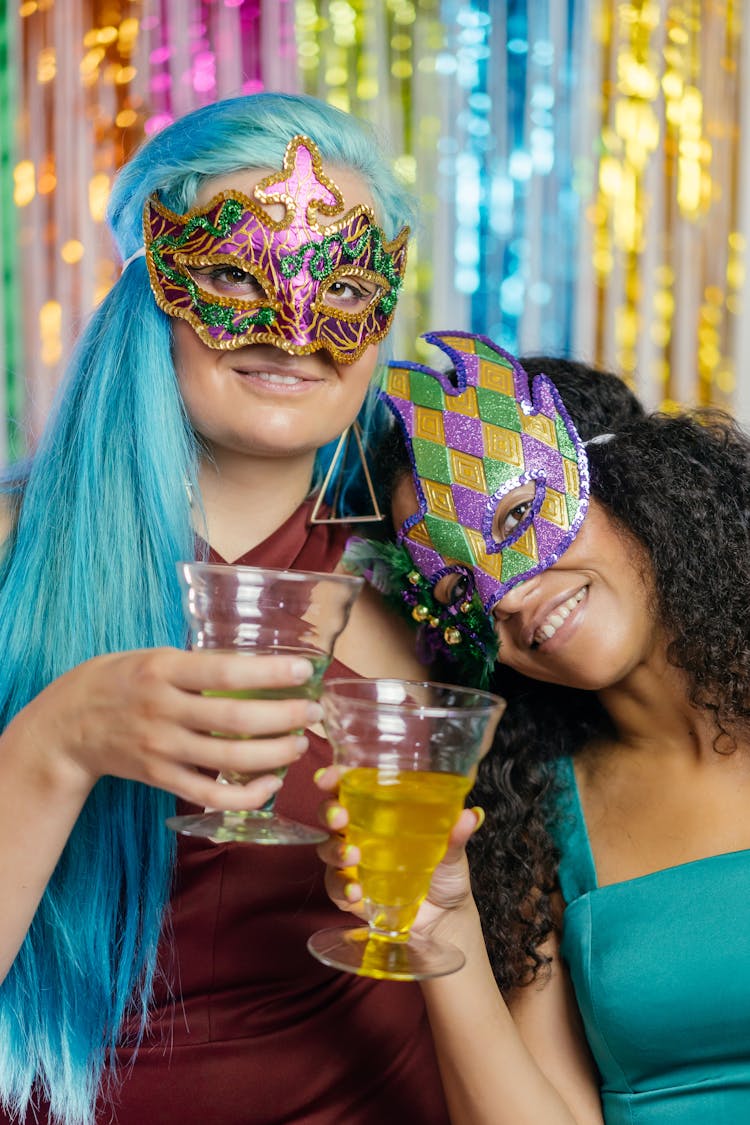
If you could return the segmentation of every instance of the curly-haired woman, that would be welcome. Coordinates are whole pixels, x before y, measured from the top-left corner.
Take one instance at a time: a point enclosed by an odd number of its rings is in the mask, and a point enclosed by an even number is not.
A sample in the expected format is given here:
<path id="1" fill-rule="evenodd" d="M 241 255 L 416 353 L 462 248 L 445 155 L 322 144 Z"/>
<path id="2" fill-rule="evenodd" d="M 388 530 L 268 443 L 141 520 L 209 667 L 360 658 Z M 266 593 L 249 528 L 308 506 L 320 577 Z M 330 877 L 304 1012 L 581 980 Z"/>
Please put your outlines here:
<path id="1" fill-rule="evenodd" d="M 416 550 L 412 559 L 432 580 L 436 598 L 450 605 L 456 586 L 465 602 L 467 577 L 472 580 L 495 627 L 500 649 L 493 685 L 509 702 L 472 797 L 486 809 L 487 822 L 471 843 L 472 897 L 462 847 L 478 825 L 474 812 L 463 813 L 417 924 L 462 947 L 468 961 L 462 972 L 423 984 L 454 1125 L 662 1124 L 701 1125 L 750 1119 L 750 918 L 750 637 L 750 440 L 728 418 L 705 414 L 633 417 L 578 449 L 577 468 L 590 478 L 589 507 L 571 484 L 571 533 L 524 572 L 488 571 L 487 556 L 437 561 Z M 501 557 L 534 530 L 541 545 L 545 532 L 538 520 L 553 508 L 540 463 L 529 466 L 527 449 L 526 480 L 491 496 L 493 538 Z M 534 405 L 523 405 L 527 420 L 543 399 L 567 402 L 582 437 L 591 438 L 584 398 L 568 399 L 561 379 L 558 398 L 535 383 Z M 415 457 L 416 487 L 409 481 L 405 542 L 427 494 Z M 340 904 L 357 910 L 358 886 L 333 873 L 331 889 Z M 520 366 L 483 340 L 481 362 L 503 365 L 523 382 Z M 451 334 L 452 358 L 459 367 L 463 345 Z M 335 868 L 335 843 L 321 849 Z"/>

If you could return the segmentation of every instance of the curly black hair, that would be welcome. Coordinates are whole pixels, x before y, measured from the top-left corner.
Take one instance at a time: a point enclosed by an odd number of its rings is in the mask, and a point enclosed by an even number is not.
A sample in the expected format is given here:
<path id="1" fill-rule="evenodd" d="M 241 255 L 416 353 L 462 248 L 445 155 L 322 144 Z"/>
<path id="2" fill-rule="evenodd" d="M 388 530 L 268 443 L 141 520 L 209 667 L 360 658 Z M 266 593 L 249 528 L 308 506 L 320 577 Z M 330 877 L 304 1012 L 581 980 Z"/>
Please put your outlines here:
<path id="1" fill-rule="evenodd" d="M 556 386 L 581 438 L 586 441 L 596 436 L 617 431 L 627 424 L 644 416 L 644 408 L 634 393 L 619 376 L 576 360 L 538 355 L 521 356 L 518 361 L 532 379 L 539 374 L 546 374 Z"/>
<path id="2" fill-rule="evenodd" d="M 642 416 L 637 408 L 630 420 L 605 424 L 615 439 L 588 447 L 592 494 L 607 510 L 614 521 L 645 547 L 653 575 L 657 614 L 670 639 L 667 654 L 670 663 L 685 673 L 691 703 L 714 715 L 717 753 L 731 751 L 736 735 L 750 729 L 750 631 L 747 623 L 750 589 L 750 441 L 727 416 L 714 412 Z M 539 948 L 554 927 L 550 896 L 556 887 L 556 852 L 547 830 L 555 800 L 553 758 L 574 754 L 595 737 L 613 732 L 596 694 L 533 681 L 498 665 L 491 686 L 509 701 L 492 750 L 483 764 L 470 799 L 486 808 L 487 824 L 470 845 L 472 878 L 495 975 L 503 990 L 532 981 L 547 962 Z M 586 399 L 575 404 L 560 378 L 558 387 L 583 438 L 590 436 Z"/>

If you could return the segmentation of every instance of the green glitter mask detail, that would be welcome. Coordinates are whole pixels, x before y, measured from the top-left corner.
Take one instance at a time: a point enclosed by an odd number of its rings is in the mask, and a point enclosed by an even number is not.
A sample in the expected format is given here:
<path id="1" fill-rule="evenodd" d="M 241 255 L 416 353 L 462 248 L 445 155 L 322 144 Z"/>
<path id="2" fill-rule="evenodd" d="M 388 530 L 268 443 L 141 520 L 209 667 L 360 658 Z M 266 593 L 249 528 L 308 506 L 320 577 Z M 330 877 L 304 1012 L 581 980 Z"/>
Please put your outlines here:
<path id="1" fill-rule="evenodd" d="M 243 335 L 251 325 L 269 326 L 276 320 L 275 310 L 269 307 L 260 308 L 235 323 L 239 308 L 205 300 L 202 296 L 199 287 L 190 275 L 174 269 L 167 264 L 160 252 L 163 246 L 173 251 L 179 250 L 198 228 L 217 238 L 225 238 L 243 214 L 243 207 L 239 200 L 229 198 L 224 201 L 214 225 L 205 215 L 197 215 L 189 220 L 178 238 L 173 238 L 167 234 L 155 238 L 151 244 L 151 251 L 155 265 L 172 281 L 183 286 L 190 294 L 193 306 L 206 325 L 222 327 L 226 331 L 235 335 Z"/>

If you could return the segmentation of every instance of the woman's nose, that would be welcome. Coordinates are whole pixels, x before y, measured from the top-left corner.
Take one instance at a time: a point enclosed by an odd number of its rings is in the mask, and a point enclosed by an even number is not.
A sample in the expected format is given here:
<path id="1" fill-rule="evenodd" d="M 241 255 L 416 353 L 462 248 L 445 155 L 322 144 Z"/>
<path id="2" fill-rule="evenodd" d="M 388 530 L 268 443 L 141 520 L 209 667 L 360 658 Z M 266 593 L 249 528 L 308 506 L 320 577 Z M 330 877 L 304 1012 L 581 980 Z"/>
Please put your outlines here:
<path id="1" fill-rule="evenodd" d="M 492 614 L 495 619 L 500 622 L 506 621 L 515 614 L 521 611 L 528 598 L 532 596 L 538 586 L 539 576 L 535 575 L 531 578 L 522 580 L 503 595 L 494 605 L 492 609 Z"/>

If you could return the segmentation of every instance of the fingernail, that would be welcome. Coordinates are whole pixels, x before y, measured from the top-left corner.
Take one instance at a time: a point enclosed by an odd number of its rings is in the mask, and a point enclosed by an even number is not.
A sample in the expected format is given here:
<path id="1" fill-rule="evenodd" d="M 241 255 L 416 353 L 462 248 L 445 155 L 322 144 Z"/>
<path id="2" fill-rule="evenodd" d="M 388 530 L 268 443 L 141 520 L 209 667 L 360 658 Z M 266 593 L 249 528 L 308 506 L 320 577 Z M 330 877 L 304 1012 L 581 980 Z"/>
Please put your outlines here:
<path id="1" fill-rule="evenodd" d="M 345 884 L 344 889 L 344 895 L 348 902 L 355 903 L 361 899 L 361 888 L 359 884 L 354 882 Z"/>
<path id="2" fill-rule="evenodd" d="M 355 864 L 359 858 L 359 853 L 358 848 L 354 845 L 349 844 L 344 849 L 342 855 L 342 860 L 347 866 Z"/>
<path id="3" fill-rule="evenodd" d="M 329 828 L 335 828 L 336 826 L 335 822 L 340 821 L 342 810 L 340 806 L 335 805 L 330 807 L 326 810 L 325 817 L 326 822 Z"/>
<path id="4" fill-rule="evenodd" d="M 307 705 L 306 717 L 308 722 L 312 723 L 320 721 L 323 717 L 324 713 L 322 706 L 316 702 L 312 702 Z"/>
<path id="5" fill-rule="evenodd" d="M 302 683 L 310 679 L 313 674 L 313 667 L 310 661 L 305 659 L 297 658 L 292 661 L 290 674 L 294 682 Z"/>
<path id="6" fill-rule="evenodd" d="M 305 735 L 297 735 L 295 738 L 295 749 L 299 755 L 303 754 L 308 749 L 309 741 Z"/>
<path id="7" fill-rule="evenodd" d="M 280 790 L 283 784 L 283 778 L 273 776 L 268 782 L 267 789 L 269 796 L 272 795 Z"/>
<path id="8" fill-rule="evenodd" d="M 474 830 L 475 833 L 483 824 L 485 820 L 485 812 L 483 808 L 475 805 L 471 810 L 474 814 L 476 818 L 476 824 Z"/>
<path id="9" fill-rule="evenodd" d="M 328 767 L 320 767 L 313 773 L 313 780 L 316 784 L 319 782 L 326 772 Z"/>

